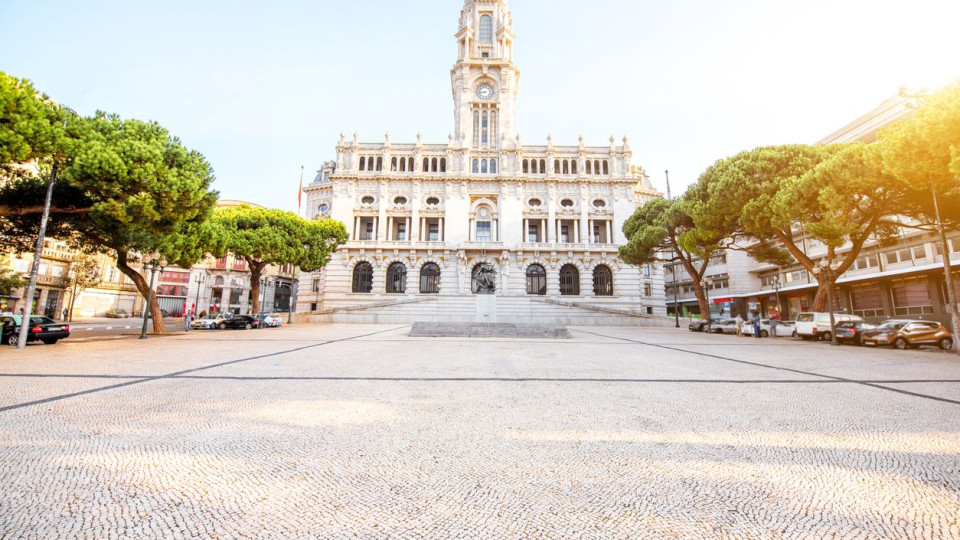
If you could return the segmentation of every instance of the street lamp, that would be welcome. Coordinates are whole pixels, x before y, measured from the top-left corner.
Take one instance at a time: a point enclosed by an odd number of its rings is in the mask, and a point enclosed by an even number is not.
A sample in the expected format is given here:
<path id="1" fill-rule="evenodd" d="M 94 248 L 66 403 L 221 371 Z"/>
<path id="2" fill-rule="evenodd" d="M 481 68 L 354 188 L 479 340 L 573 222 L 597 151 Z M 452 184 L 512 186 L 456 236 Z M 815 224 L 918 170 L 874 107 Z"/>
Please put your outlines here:
<path id="1" fill-rule="evenodd" d="M 140 338 L 142 340 L 147 339 L 146 331 L 148 319 L 151 314 L 152 305 L 154 294 L 153 286 L 154 284 L 154 278 L 158 270 L 161 274 L 168 262 L 164 259 L 155 259 L 144 265 L 144 269 L 147 269 L 151 271 L 150 277 L 149 292 L 147 298 L 146 312 L 144 314 Z"/>
<path id="2" fill-rule="evenodd" d="M 205 277 L 204 274 L 198 274 L 194 282 L 197 283 L 197 290 L 196 301 L 194 307 L 194 315 L 199 314 L 199 302 L 202 285 L 205 281 Z"/>
<path id="3" fill-rule="evenodd" d="M 38 279 L 40 264 L 52 202 L 52 197 L 57 177 L 59 163 L 57 153 L 60 149 L 59 144 L 54 149 L 51 175 L 47 186 L 36 247 L 24 299 L 17 344 L 17 350 L 25 349 L 27 342 L 28 332 L 31 327 L 30 323 L 33 310 L 34 296 Z M 61 106 L 65 113 L 63 119 L 63 127 L 66 128 L 69 117 L 78 113 L 69 107 Z"/>
<path id="4" fill-rule="evenodd" d="M 703 289 L 707 306 L 707 310 L 706 317 L 708 330 L 712 325 L 712 317 L 710 300 L 709 295 L 709 289 L 713 286 L 714 282 L 713 278 L 707 277 L 701 281 L 701 285 Z"/>
<path id="5" fill-rule="evenodd" d="M 778 273 L 773 279 L 772 284 L 775 290 L 776 298 L 777 311 L 777 315 L 782 321 L 783 316 L 781 304 L 780 299 L 779 292 L 781 287 L 780 277 Z"/>
<path id="6" fill-rule="evenodd" d="M 829 285 L 830 281 L 830 276 L 839 268 L 839 264 L 835 262 L 829 263 L 825 257 L 813 268 L 813 272 L 817 277 L 820 283 L 827 282 L 828 309 L 830 320 L 831 331 L 830 332 L 832 345 L 838 345 L 835 328 L 836 327 L 834 311 L 834 306 L 832 290 L 832 286 Z"/>

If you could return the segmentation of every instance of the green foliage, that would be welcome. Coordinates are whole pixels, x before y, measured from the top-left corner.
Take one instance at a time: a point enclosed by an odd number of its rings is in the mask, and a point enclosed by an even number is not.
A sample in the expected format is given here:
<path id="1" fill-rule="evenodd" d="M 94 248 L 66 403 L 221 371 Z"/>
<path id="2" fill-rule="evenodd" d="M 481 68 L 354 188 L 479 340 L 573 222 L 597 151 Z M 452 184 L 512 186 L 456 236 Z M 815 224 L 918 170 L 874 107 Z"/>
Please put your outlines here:
<path id="1" fill-rule="evenodd" d="M 897 122 L 881 131 L 879 140 L 884 166 L 888 172 L 897 178 L 904 188 L 904 200 L 905 212 L 919 220 L 930 223 L 934 221 L 934 212 L 931 189 L 935 190 L 940 198 L 940 209 L 944 220 L 954 227 L 960 226 L 960 150 L 960 83 L 956 83 L 931 95 L 914 114 Z"/>
<path id="2" fill-rule="evenodd" d="M 28 80 L 14 78 L 0 71 L 0 167 L 23 163 L 33 160 L 45 158 L 53 154 L 62 133 L 61 122 L 63 113 L 46 96 L 39 94 Z"/>
<path id="3" fill-rule="evenodd" d="M 272 209 L 257 208 L 244 206 L 216 210 L 211 221 L 211 233 L 215 239 L 213 243 L 217 246 L 214 251 L 221 255 L 226 252 L 266 265 L 273 264 L 292 264 L 306 271 L 318 270 L 327 264 L 333 252 L 348 239 L 343 223 L 328 219 L 308 221 L 299 217 L 295 213 Z"/>
<path id="4" fill-rule="evenodd" d="M 271 264 L 291 264 L 305 271 L 316 271 L 326 265 L 337 248 L 349 239 L 343 223 L 329 219 L 307 221 L 290 212 L 273 209 L 256 208 L 243 205 L 239 207 L 217 209 L 209 223 L 208 230 L 214 253 L 221 256 L 228 251 L 246 260 L 251 270 L 251 286 L 255 312 L 259 310 L 259 280 L 264 269 Z"/>
<path id="5" fill-rule="evenodd" d="M 9 268 L 7 262 L 7 257 L 0 258 L 0 295 L 5 296 L 10 296 L 13 290 L 22 287 L 25 283 L 23 279 Z"/>
<path id="6" fill-rule="evenodd" d="M 755 239 L 758 243 L 750 246 L 748 252 L 758 260 L 786 266 L 793 258 L 809 270 L 814 269 L 814 263 L 794 236 L 799 229 L 827 246 L 826 261 L 838 263 L 836 273 L 821 279 L 821 289 L 818 293 L 818 305 L 826 282 L 830 283 L 854 263 L 868 237 L 883 242 L 896 233 L 902 193 L 899 182 L 884 172 L 878 147 L 858 144 L 818 146 L 793 145 L 758 148 L 718 162 L 701 176 L 698 190 L 706 195 L 692 213 L 696 223 L 707 228 L 726 227 L 736 229 L 738 234 Z M 836 250 L 849 245 L 849 249 L 841 255 Z"/>

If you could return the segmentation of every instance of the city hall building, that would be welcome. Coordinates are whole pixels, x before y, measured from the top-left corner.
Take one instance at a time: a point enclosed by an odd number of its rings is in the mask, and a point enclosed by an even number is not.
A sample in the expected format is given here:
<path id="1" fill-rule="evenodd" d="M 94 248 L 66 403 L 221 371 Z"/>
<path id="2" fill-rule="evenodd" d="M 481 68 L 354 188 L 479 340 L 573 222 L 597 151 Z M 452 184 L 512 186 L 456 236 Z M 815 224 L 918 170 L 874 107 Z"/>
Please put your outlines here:
<path id="1" fill-rule="evenodd" d="M 524 144 L 515 123 L 520 72 L 513 61 L 514 34 L 511 15 L 505 0 L 466 0 L 456 33 L 458 61 L 450 73 L 455 114 L 452 134 L 442 143 L 392 141 L 389 134 L 380 142 L 363 142 L 356 133 L 350 139 L 341 134 L 334 161 L 327 161 L 314 181 L 304 188 L 308 218 L 330 217 L 346 224 L 350 238 L 322 271 L 301 277 L 296 311 L 318 314 L 347 313 L 368 321 L 437 320 L 530 321 L 531 317 L 570 322 L 589 318 L 589 311 L 641 317 L 666 314 L 662 265 L 630 266 L 617 258 L 618 245 L 627 241 L 620 228 L 638 206 L 659 195 L 641 168 L 631 164 L 633 154 L 626 137 L 588 146 L 582 138 L 574 145 L 560 145 L 547 136 L 545 144 Z"/>

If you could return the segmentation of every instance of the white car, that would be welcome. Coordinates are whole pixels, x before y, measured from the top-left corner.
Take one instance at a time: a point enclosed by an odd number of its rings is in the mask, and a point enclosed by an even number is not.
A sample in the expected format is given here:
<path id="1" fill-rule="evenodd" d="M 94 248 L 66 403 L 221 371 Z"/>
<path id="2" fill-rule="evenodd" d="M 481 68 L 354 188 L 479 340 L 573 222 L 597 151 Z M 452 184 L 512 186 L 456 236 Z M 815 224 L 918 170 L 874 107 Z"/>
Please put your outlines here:
<path id="1" fill-rule="evenodd" d="M 812 340 L 817 339 L 825 341 L 831 341 L 833 336 L 831 331 L 830 314 L 825 312 L 804 312 L 797 315 L 795 330 L 795 334 L 805 340 Z M 864 320 L 860 316 L 845 314 L 834 314 L 834 322 L 838 323 L 846 321 L 852 321 L 861 322 Z"/>
<path id="2" fill-rule="evenodd" d="M 794 321 L 778 321 L 777 326 L 777 337 L 789 337 L 794 335 L 795 324 Z M 764 338 L 769 337 L 772 333 L 770 322 L 770 319 L 762 319 L 760 322 L 760 335 Z M 744 321 L 743 333 L 750 336 L 754 335 L 753 325 L 752 321 Z"/>
<path id="3" fill-rule="evenodd" d="M 280 327 L 282 324 L 282 318 L 272 315 L 265 314 L 261 319 L 265 327 Z"/>
<path id="4" fill-rule="evenodd" d="M 192 321 L 191 325 L 191 329 L 217 329 L 221 321 L 227 318 L 224 314 L 219 314 L 217 315 L 211 315 Z"/>

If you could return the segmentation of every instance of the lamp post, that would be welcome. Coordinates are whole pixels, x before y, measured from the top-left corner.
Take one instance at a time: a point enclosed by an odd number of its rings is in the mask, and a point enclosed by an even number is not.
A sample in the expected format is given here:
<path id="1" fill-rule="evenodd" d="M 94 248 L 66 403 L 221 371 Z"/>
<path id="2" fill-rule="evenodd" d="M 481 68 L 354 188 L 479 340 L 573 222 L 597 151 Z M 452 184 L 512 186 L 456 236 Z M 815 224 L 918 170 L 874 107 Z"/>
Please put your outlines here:
<path id="1" fill-rule="evenodd" d="M 838 345 L 835 329 L 836 325 L 835 321 L 834 306 L 832 290 L 832 286 L 829 285 L 830 277 L 839 266 L 836 262 L 830 263 L 824 258 L 814 267 L 813 272 L 821 283 L 827 282 L 828 310 L 831 330 L 830 331 L 832 345 Z"/>
<path id="2" fill-rule="evenodd" d="M 202 285 L 205 281 L 204 274 L 198 274 L 194 282 L 197 283 L 197 292 L 195 305 L 194 310 L 195 315 L 199 313 L 199 302 Z"/>
<path id="3" fill-rule="evenodd" d="M 288 302 L 288 319 L 287 323 L 288 325 L 292 324 L 292 313 L 295 308 L 294 295 L 294 287 L 296 284 L 296 268 L 294 265 L 291 283 L 290 298 Z"/>
<path id="4" fill-rule="evenodd" d="M 153 286 L 154 282 L 154 278 L 158 270 L 162 273 L 167 263 L 166 259 L 154 259 L 144 265 L 144 269 L 147 269 L 151 271 L 150 277 L 149 292 L 147 298 L 146 310 L 144 314 L 141 332 L 139 339 L 143 340 L 147 338 L 146 332 L 147 328 L 147 323 L 150 316 L 154 294 Z"/>
<path id="5" fill-rule="evenodd" d="M 675 318 L 675 327 L 680 329 L 679 317 L 678 294 L 677 287 L 678 289 L 678 284 L 676 278 L 676 264 L 672 264 L 671 268 L 674 298 Z"/>
<path id="6" fill-rule="evenodd" d="M 707 328 L 710 329 L 712 325 L 712 317 L 710 300 L 709 293 L 710 288 L 713 286 L 714 280 L 708 277 L 701 281 L 701 285 L 703 289 L 706 301 L 707 307 L 706 319 L 707 321 Z"/>
<path id="7" fill-rule="evenodd" d="M 777 310 L 777 315 L 782 321 L 783 316 L 780 299 L 779 292 L 781 288 L 780 276 L 778 275 L 774 276 L 773 283 L 772 283 L 775 290 Z"/>
<path id="8" fill-rule="evenodd" d="M 53 159 L 51 174 L 47 187 L 36 247 L 24 299 L 23 313 L 21 317 L 17 346 L 18 351 L 26 347 L 32 312 L 35 293 L 39 270 L 52 201 L 53 192 L 57 177 L 59 162 L 55 152 Z M 69 116 L 78 113 L 67 107 L 61 107 L 65 112 L 63 120 L 63 127 L 66 128 Z"/>

